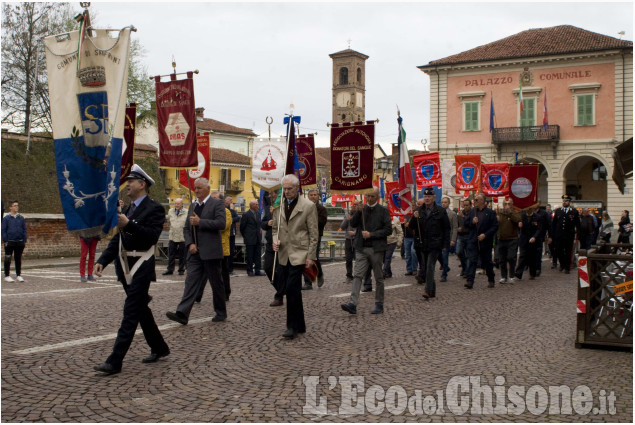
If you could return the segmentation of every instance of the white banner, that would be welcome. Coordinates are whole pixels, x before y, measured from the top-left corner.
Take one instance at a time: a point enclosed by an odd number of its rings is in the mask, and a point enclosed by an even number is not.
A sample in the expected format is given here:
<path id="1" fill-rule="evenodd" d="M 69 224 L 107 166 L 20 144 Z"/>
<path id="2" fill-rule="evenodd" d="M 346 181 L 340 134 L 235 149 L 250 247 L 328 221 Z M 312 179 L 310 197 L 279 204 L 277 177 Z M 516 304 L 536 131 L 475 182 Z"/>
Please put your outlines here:
<path id="1" fill-rule="evenodd" d="M 276 188 L 281 184 L 281 180 L 284 175 L 286 165 L 287 143 L 286 138 L 256 138 L 253 142 L 253 150 L 252 181 L 254 185 L 266 189 L 271 189 Z"/>
<path id="2" fill-rule="evenodd" d="M 121 164 L 130 42 L 130 27 L 117 31 L 93 30 L 90 36 L 86 35 L 78 51 L 79 31 L 45 38 L 49 90 L 58 184 L 67 226 L 70 231 L 80 231 L 82 236 L 91 236 L 101 233 L 107 233 L 118 224 L 116 213 Z"/>
<path id="3" fill-rule="evenodd" d="M 452 196 L 456 196 L 456 191 L 455 187 L 456 179 L 456 166 L 455 159 L 442 159 L 442 174 L 443 182 L 442 191 L 444 195 Z"/>

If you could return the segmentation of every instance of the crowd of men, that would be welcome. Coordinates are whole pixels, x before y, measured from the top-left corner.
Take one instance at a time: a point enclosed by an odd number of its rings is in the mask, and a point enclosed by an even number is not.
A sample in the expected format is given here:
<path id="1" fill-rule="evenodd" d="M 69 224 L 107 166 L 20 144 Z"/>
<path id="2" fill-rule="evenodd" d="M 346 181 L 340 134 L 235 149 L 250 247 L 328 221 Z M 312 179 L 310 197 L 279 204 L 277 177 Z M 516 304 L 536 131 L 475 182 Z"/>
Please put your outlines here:
<path id="1" fill-rule="evenodd" d="M 402 225 L 396 216 L 391 219 L 388 209 L 380 204 L 378 188 L 366 194 L 366 204 L 355 203 L 340 226 L 346 233 L 346 280 L 352 283 L 350 299 L 340 307 L 350 314 L 356 314 L 362 291 L 372 291 L 372 277 L 375 282 L 375 302 L 371 314 L 382 314 L 384 310 L 384 280 L 392 277 L 391 261 L 395 250 L 403 245 L 407 276 L 415 276 L 418 284 L 425 285 L 423 297 L 428 300 L 436 297 L 436 266 L 441 263 L 441 283 L 448 279 L 450 251 L 454 251 L 459 259 L 465 288 L 473 289 L 478 268 L 485 271 L 490 289 L 496 287 L 494 260 L 500 269 L 500 284 L 512 283 L 528 270 L 530 280 L 540 276 L 543 244 L 547 242 L 552 253 L 555 268 L 558 263 L 561 272 L 570 273 L 574 238 L 586 242 L 595 224 L 570 206 L 570 197 L 563 196 L 562 207 L 553 212 L 537 208 L 518 211 L 508 199 L 494 212 L 483 194 L 476 195 L 473 202 L 464 198 L 456 212 L 450 208 L 451 200 L 445 196 L 437 206 L 434 190 L 427 188 Z M 272 307 L 282 306 L 286 297 L 286 329 L 282 336 L 289 340 L 306 331 L 301 290 L 310 290 L 314 281 L 320 288 L 325 282 L 319 261 L 320 243 L 327 220 L 326 210 L 319 203 L 317 190 L 310 190 L 307 198 L 299 196 L 299 179 L 294 175 L 286 175 L 282 180 L 282 196 L 280 206 L 265 208 L 262 215 L 255 200 L 240 219 L 232 207 L 232 199 L 211 191 L 209 180 L 198 178 L 194 185 L 195 199 L 187 210 L 179 198 L 168 214 L 170 225 L 169 263 L 164 275 L 173 274 L 177 257 L 179 274 L 186 273 L 183 295 L 175 311 L 165 314 L 171 320 L 186 326 L 194 303 L 200 302 L 207 281 L 212 289 L 214 316 L 211 322 L 223 322 L 228 318 L 226 305 L 231 293 L 230 278 L 232 274 L 233 240 L 238 221 L 246 249 L 247 276 L 266 275 L 275 290 Z M 121 372 L 123 359 L 131 344 L 136 328 L 140 324 L 151 352 L 142 362 L 150 364 L 171 353 L 159 330 L 148 305 L 153 298 L 148 293 L 151 281 L 156 280 L 154 250 L 166 219 L 163 207 L 148 196 L 153 180 L 138 165 L 134 165 L 127 180 L 126 192 L 132 203 L 118 214 L 119 231 L 95 263 L 95 274 L 99 277 L 107 265 L 114 262 L 117 276 L 126 293 L 122 322 L 111 354 L 106 361 L 93 369 L 109 375 Z M 264 230 L 266 243 L 263 275 L 260 260 L 262 234 Z M 624 231 L 633 231 L 627 214 L 620 224 Z M 269 198 L 276 199 L 277 191 L 272 191 Z"/>

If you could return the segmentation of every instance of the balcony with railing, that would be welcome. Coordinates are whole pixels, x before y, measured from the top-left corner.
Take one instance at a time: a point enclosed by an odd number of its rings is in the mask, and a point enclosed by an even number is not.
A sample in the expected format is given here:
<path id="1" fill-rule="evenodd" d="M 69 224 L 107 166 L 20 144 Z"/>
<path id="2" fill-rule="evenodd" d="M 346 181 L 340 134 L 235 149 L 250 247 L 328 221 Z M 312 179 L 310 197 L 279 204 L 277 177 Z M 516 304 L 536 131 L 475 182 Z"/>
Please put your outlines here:
<path id="1" fill-rule="evenodd" d="M 494 128 L 492 132 L 492 143 L 499 145 L 504 144 L 532 142 L 544 142 L 557 143 L 560 139 L 560 130 L 559 125 L 547 125 L 546 129 L 542 126 L 512 127 Z"/>
<path id="2" fill-rule="evenodd" d="M 244 191 L 244 182 L 238 181 L 240 180 L 236 180 L 232 182 L 228 181 L 221 181 L 221 185 L 225 186 L 224 187 L 224 191 L 227 192 L 238 193 Z"/>

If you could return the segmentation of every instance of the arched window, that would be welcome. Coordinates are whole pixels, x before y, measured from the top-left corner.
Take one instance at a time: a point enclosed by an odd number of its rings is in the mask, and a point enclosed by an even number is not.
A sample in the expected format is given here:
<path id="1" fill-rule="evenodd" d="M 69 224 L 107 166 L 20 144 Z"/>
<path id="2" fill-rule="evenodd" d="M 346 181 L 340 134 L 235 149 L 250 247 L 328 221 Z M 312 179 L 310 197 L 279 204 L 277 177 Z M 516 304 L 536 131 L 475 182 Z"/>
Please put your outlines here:
<path id="1" fill-rule="evenodd" d="M 348 83 L 348 69 L 345 67 L 341 67 L 343 68 L 340 68 L 339 84 L 342 85 L 347 85 Z"/>
<path id="2" fill-rule="evenodd" d="M 357 70 L 357 82 L 360 83 L 362 82 L 361 77 L 361 68 L 358 67 Z"/>

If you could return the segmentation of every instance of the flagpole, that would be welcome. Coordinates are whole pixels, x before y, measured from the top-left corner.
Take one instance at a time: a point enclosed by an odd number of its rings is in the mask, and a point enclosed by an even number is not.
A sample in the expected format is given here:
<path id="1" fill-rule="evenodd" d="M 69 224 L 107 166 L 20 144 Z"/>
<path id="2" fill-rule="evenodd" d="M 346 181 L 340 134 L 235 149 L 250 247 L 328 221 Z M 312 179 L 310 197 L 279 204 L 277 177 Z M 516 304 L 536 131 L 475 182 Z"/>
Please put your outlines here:
<path id="1" fill-rule="evenodd" d="M 281 198 L 281 202 L 279 206 L 279 212 L 278 225 L 276 233 L 276 242 L 279 242 L 279 231 L 281 220 L 281 214 L 283 202 L 286 198 L 284 194 L 284 190 L 282 184 L 280 189 L 282 192 Z M 289 114 L 289 122 L 287 132 L 286 150 L 288 155 L 289 142 L 290 136 L 290 132 L 293 122 L 293 114 Z M 272 275 L 272 282 L 274 281 L 275 275 L 277 256 L 278 251 L 275 251 L 274 256 L 273 268 Z M 285 162 L 285 168 L 286 166 L 286 160 Z"/>

